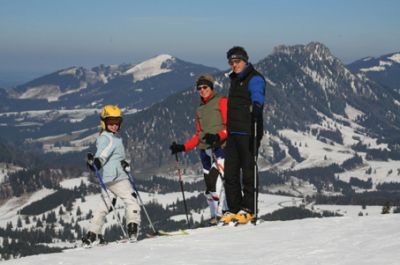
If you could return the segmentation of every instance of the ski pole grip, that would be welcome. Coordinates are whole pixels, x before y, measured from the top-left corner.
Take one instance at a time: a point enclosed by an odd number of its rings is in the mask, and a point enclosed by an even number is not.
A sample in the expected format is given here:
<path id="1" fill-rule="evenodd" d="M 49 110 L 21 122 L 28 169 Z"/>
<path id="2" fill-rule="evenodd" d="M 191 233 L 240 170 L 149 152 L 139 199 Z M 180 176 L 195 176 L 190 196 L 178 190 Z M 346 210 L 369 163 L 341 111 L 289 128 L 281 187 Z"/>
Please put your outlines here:
<path id="1" fill-rule="evenodd" d="M 175 154 L 175 158 L 178 163 L 178 156 L 176 152 Z M 177 145 L 176 141 L 173 141 L 172 145 L 174 146 Z"/>

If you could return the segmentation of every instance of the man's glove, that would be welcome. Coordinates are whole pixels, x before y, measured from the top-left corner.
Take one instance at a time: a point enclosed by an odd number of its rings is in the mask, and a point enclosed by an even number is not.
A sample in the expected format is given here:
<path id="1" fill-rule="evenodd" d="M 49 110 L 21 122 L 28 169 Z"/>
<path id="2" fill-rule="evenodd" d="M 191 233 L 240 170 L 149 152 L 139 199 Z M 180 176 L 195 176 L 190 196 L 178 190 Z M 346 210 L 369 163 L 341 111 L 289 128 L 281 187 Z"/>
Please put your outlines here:
<path id="1" fill-rule="evenodd" d="M 220 138 L 218 134 L 212 134 L 206 133 L 204 137 L 203 138 L 207 144 L 212 145 L 213 145 L 219 142 L 220 140 Z"/>
<path id="2" fill-rule="evenodd" d="M 263 105 L 257 102 L 253 102 L 252 107 L 252 111 L 251 116 L 252 114 L 252 119 L 253 121 L 257 121 L 262 120 L 263 109 Z"/>
<path id="3" fill-rule="evenodd" d="M 169 149 L 171 150 L 171 154 L 173 155 L 178 153 L 181 152 L 185 151 L 185 149 L 184 145 L 180 144 L 178 144 L 175 142 L 173 142 Z"/>
<path id="4" fill-rule="evenodd" d="M 122 167 L 125 172 L 129 173 L 131 171 L 130 166 L 130 164 L 125 160 L 121 160 L 120 162 Z"/>
<path id="5" fill-rule="evenodd" d="M 87 153 L 87 157 L 86 162 L 87 166 L 90 170 L 95 171 L 95 167 L 94 167 L 95 165 L 98 171 L 102 166 L 100 161 L 99 158 L 94 158 L 94 156 L 91 152 Z"/>

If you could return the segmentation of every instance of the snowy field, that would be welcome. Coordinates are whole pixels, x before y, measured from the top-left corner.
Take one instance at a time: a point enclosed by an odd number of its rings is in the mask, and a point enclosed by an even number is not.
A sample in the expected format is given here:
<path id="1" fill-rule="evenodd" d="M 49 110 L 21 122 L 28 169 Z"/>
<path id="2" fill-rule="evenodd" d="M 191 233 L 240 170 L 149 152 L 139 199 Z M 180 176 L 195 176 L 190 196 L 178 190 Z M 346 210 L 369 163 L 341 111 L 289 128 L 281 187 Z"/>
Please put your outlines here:
<path id="1" fill-rule="evenodd" d="M 238 227 L 220 227 L 203 228 L 189 231 L 189 235 L 170 237 L 161 237 L 143 240 L 136 243 L 115 244 L 89 249 L 83 249 L 62 253 L 39 255 L 1 262 L 5 265 L 29 265 L 52 264 L 72 265 L 127 264 L 199 265 L 222 264 L 283 265 L 309 265 L 313 264 L 334 265 L 355 265 L 359 264 L 368 265 L 399 265 L 400 253 L 400 230 L 398 225 L 400 221 L 400 215 L 387 215 L 360 217 L 349 217 L 317 218 L 289 221 L 264 222 L 256 226 L 250 224 Z"/>
<path id="2" fill-rule="evenodd" d="M 8 222 L 12 222 L 14 226 L 17 224 L 18 216 L 18 211 L 22 209 L 26 206 L 45 197 L 50 195 L 55 192 L 55 190 L 47 189 L 45 188 L 29 195 L 24 195 L 20 197 L 14 197 L 8 200 L 2 205 L 0 207 L 0 227 L 5 227 Z"/>
<path id="3" fill-rule="evenodd" d="M 7 176 L 18 171 L 22 169 L 21 167 L 18 167 L 12 164 L 4 163 L 0 163 L 0 184 L 4 182 Z"/>

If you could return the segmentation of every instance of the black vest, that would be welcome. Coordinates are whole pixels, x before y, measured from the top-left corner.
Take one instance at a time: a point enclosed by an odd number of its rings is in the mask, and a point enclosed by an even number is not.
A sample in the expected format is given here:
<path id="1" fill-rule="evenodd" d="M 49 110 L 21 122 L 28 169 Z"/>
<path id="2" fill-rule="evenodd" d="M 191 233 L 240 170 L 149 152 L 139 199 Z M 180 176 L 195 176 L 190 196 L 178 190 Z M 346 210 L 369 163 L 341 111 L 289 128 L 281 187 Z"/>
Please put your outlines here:
<path id="1" fill-rule="evenodd" d="M 244 133 L 252 135 L 254 134 L 254 129 L 252 125 L 254 124 L 252 120 L 251 113 L 252 104 L 250 92 L 248 89 L 248 84 L 252 77 L 258 75 L 265 79 L 259 72 L 255 70 L 253 66 L 250 63 L 241 75 L 240 77 L 235 73 L 230 74 L 231 82 L 228 99 L 227 120 L 227 129 L 229 133 L 235 132 Z M 261 121 L 257 123 L 257 128 L 258 136 L 263 130 L 263 122 Z"/>

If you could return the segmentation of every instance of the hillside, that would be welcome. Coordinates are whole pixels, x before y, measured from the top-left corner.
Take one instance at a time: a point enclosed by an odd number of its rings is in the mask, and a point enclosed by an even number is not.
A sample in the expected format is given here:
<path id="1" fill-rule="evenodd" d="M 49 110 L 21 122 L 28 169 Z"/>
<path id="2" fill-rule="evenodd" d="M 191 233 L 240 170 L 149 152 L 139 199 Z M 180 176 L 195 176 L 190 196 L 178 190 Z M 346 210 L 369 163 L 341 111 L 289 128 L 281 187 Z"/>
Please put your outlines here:
<path id="1" fill-rule="evenodd" d="M 307 219 L 292 221 L 265 222 L 256 226 L 250 225 L 239 227 L 206 228 L 191 230 L 187 236 L 165 237 L 149 239 L 129 244 L 110 245 L 84 250 L 85 249 L 55 254 L 39 255 L 3 262 L 4 265 L 21 265 L 52 264 L 75 265 L 121 264 L 161 264 L 165 265 L 188 264 L 198 265 L 223 264 L 246 264 L 263 265 L 267 264 L 282 265 L 303 265 L 316 264 L 333 265 L 352 264 L 375 265 L 380 264 L 391 265 L 398 264 L 400 254 L 398 250 L 400 246 L 398 224 L 400 220 L 400 214 L 368 217 L 341 217 L 318 219 Z"/>
<path id="2" fill-rule="evenodd" d="M 253 65 L 266 77 L 267 87 L 264 117 L 265 136 L 262 141 L 258 162 L 260 173 L 260 213 L 264 220 L 283 220 L 316 216 L 342 215 L 349 217 L 380 215 L 383 206 L 392 206 L 392 213 L 400 213 L 400 137 L 399 93 L 380 84 L 363 75 L 353 73 L 321 43 L 313 42 L 305 45 L 279 46 L 271 54 Z M 56 251 L 58 247 L 70 247 L 86 230 L 94 207 L 100 198 L 98 181 L 85 168 L 84 158 L 87 151 L 94 151 L 94 143 L 98 130 L 98 107 L 103 101 L 96 101 L 95 105 L 75 105 L 70 109 L 54 109 L 45 104 L 45 109 L 36 111 L 27 104 L 24 112 L 15 111 L 0 113 L 3 143 L 18 138 L 18 143 L 4 144 L 0 141 L 0 167 L 0 245 L 10 244 L 9 252 L 1 250 L 6 259 L 23 256 Z M 146 107 L 139 110 L 132 105 L 120 105 L 124 110 L 124 120 L 121 132 L 136 180 L 149 212 L 158 229 L 172 230 L 186 227 L 185 217 L 174 160 L 168 148 L 172 141 L 183 142 L 195 132 L 194 115 L 199 99 L 197 91 L 192 87 L 195 76 L 186 71 L 191 80 L 185 80 L 187 85 L 177 87 L 162 96 L 163 100 L 153 100 L 151 84 L 142 91 L 135 91 L 148 99 Z M 103 90 L 120 77 L 130 77 L 127 83 L 131 89 L 144 82 L 157 82 L 161 90 L 165 87 L 164 82 L 159 82 L 161 77 L 174 79 L 194 64 L 183 64 L 177 59 L 171 61 L 168 56 L 161 55 L 141 64 L 126 66 L 120 74 L 112 75 L 112 69 L 101 67 L 95 69 L 111 73 Z M 179 155 L 190 217 L 196 227 L 206 226 L 209 216 L 203 193 L 204 185 L 197 152 Z M 60 88 L 60 94 L 50 102 L 26 87 L 20 87 L 12 99 L 23 105 L 26 100 L 45 101 L 49 104 L 73 103 L 82 91 L 88 100 L 99 88 L 87 86 L 78 92 L 72 87 L 79 80 L 90 81 L 93 73 L 77 69 L 58 72 L 34 82 L 57 79 L 68 76 L 73 80 Z M 229 81 L 224 72 L 214 73 L 217 80 L 216 91 L 228 95 Z M 118 238 L 120 231 L 109 215 L 105 232 L 106 239 L 111 241 Z M 145 220 L 142 227 L 143 235 L 150 230 Z M 123 215 L 123 206 L 118 204 L 118 212 Z M 176 67 L 170 68 L 172 61 Z M 131 96 L 137 95 L 126 91 Z"/>

